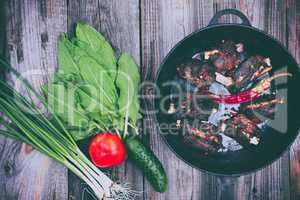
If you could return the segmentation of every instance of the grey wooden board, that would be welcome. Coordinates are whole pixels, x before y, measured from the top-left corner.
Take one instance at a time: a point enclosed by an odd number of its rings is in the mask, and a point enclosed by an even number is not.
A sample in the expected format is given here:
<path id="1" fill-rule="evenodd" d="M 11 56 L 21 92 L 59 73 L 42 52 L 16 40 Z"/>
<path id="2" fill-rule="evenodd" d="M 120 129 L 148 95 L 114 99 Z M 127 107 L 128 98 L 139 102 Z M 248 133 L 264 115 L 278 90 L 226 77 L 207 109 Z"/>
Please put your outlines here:
<path id="1" fill-rule="evenodd" d="M 62 31 L 66 31 L 66 18 L 65 1 L 55 0 L 50 2 L 46 1 L 24 1 L 15 0 L 5 2 L 6 20 L 6 54 L 8 59 L 17 70 L 26 76 L 34 85 L 37 88 L 47 81 L 47 77 L 54 72 L 56 64 L 56 47 L 58 34 Z M 67 181 L 67 172 L 66 168 L 24 144 L 1 137 L 0 146 L 0 199 L 66 199 L 68 194 Z M 12 83 L 25 95 L 24 88 L 20 87 L 16 80 L 10 78 Z"/>
<path id="2" fill-rule="evenodd" d="M 173 46 L 186 35 L 202 27 L 206 26 L 215 12 L 225 8 L 236 8 L 242 10 L 249 18 L 253 26 L 266 31 L 281 41 L 300 62 L 300 4 L 298 0 L 177 0 L 71 0 L 11 0 L 6 2 L 3 8 L 6 12 L 6 40 L 0 39 L 0 52 L 4 42 L 6 55 L 17 69 L 24 74 L 29 70 L 41 70 L 40 76 L 28 77 L 37 88 L 53 73 L 56 66 L 56 45 L 58 33 L 67 31 L 72 36 L 74 29 L 74 24 L 78 19 L 94 26 L 106 36 L 113 44 L 118 53 L 122 51 L 127 51 L 134 55 L 141 68 L 141 72 L 144 80 L 153 81 L 160 63 L 164 57 Z M 157 156 L 161 159 L 169 177 L 169 190 L 163 194 L 155 193 L 141 173 L 129 162 L 118 168 L 108 171 L 113 178 L 132 183 L 133 188 L 143 192 L 139 199 L 167 200 L 210 199 L 299 199 L 300 189 L 300 139 L 291 147 L 291 151 L 269 166 L 255 173 L 240 177 L 227 179 L 209 175 L 192 168 L 177 158 L 161 140 L 151 112 L 153 108 L 153 100 L 151 94 L 151 87 L 145 87 L 141 92 L 144 96 L 143 107 L 146 111 L 144 129 L 147 134 L 146 138 Z M 66 169 L 53 161 L 35 151 L 30 151 L 27 146 L 8 139 L 0 139 L 0 199 L 37 199 L 81 199 L 86 190 L 86 186 L 73 174 L 68 175 Z M 222 18 L 221 22 L 238 22 L 237 17 L 227 16 Z"/>
<path id="3" fill-rule="evenodd" d="M 289 51 L 293 54 L 299 64 L 300 62 L 300 1 L 295 0 L 291 0 L 287 6 L 287 17 L 288 25 L 287 23 L 288 35 L 288 45 Z M 300 138 L 299 135 L 297 139 L 291 148 L 290 153 L 290 175 L 291 181 L 290 179 L 291 187 L 291 199 L 295 200 L 300 199 Z"/>

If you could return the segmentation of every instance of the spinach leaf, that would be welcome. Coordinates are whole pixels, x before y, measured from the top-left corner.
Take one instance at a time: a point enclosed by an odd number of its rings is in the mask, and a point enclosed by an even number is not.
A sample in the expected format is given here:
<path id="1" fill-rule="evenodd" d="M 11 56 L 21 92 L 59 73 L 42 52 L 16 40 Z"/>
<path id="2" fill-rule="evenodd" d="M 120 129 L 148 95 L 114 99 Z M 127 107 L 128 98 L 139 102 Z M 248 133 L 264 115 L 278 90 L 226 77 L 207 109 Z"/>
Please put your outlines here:
<path id="1" fill-rule="evenodd" d="M 88 127 L 83 128 L 81 127 L 67 127 L 67 129 L 71 134 L 75 141 L 77 141 L 85 139 L 88 137 L 92 136 L 94 133 L 88 129 Z"/>
<path id="2" fill-rule="evenodd" d="M 140 81 L 140 75 L 138 69 L 138 67 L 133 58 L 127 53 L 123 53 L 120 57 L 118 61 L 118 71 L 116 81 L 116 85 L 119 89 L 119 96 L 118 103 L 120 115 L 124 117 L 128 116 L 134 125 L 136 125 L 138 119 L 142 118 L 141 117 L 139 110 L 138 88 Z"/>
<path id="3" fill-rule="evenodd" d="M 78 88 L 76 91 L 78 95 L 80 104 L 87 112 L 98 113 L 101 115 L 108 115 L 112 117 L 110 118 L 117 116 L 116 110 L 116 105 L 112 106 L 113 107 L 109 106 L 112 104 L 108 103 L 108 105 L 104 103 L 102 98 L 103 96 L 98 92 L 100 91 L 94 91 L 95 88 L 93 87 L 89 87 L 88 85 L 84 85 L 79 87 Z"/>
<path id="4" fill-rule="evenodd" d="M 47 96 L 48 104 L 58 117 L 68 125 L 68 126 L 85 127 L 88 125 L 89 121 L 88 117 L 86 116 L 84 111 L 80 106 L 77 101 L 77 98 L 75 93 L 74 88 L 68 88 L 63 85 L 64 84 L 50 84 L 46 87 L 44 87 L 44 92 L 45 92 Z"/>
<path id="5" fill-rule="evenodd" d="M 87 138 L 92 134 L 90 130 L 106 130 L 115 129 L 127 131 L 128 121 L 135 126 L 137 122 L 141 117 L 139 110 L 138 87 L 140 81 L 140 77 L 138 67 L 131 56 L 124 52 L 120 57 L 117 64 L 115 55 L 111 46 L 102 35 L 89 25 L 78 23 L 76 29 L 76 38 L 69 40 L 65 34 L 61 35 L 58 46 L 58 71 L 53 77 L 50 84 L 44 87 L 47 93 L 49 105 L 60 119 L 65 123 L 67 128 L 76 140 Z"/>
<path id="6" fill-rule="evenodd" d="M 79 73 L 79 69 L 74 59 L 73 58 L 74 47 L 72 43 L 70 42 L 65 34 L 62 34 L 60 37 L 58 44 L 58 74 L 62 75 L 77 74 Z"/>
<path id="7" fill-rule="evenodd" d="M 107 70 L 110 72 L 112 72 L 116 71 L 116 57 L 115 57 L 113 49 L 109 43 L 105 40 L 104 36 L 92 27 L 86 24 L 84 24 L 78 23 L 76 29 L 76 36 L 79 41 L 83 41 L 77 43 L 78 46 L 86 50 L 87 54 L 94 59 Z"/>
<path id="8" fill-rule="evenodd" d="M 96 88 L 97 86 L 102 94 L 103 92 L 104 100 L 104 101 L 108 100 L 111 104 L 115 104 L 116 103 L 117 95 L 116 89 L 114 85 L 114 80 L 109 75 L 107 70 L 94 59 L 87 54 L 84 50 L 79 47 L 78 47 L 69 41 L 68 40 L 67 44 L 72 56 L 72 58 L 77 67 L 79 71 L 79 74 L 83 82 L 87 83 L 85 84 L 90 84 L 90 87 L 94 86 Z"/>
<path id="9" fill-rule="evenodd" d="M 78 70 L 78 75 L 81 79 L 71 76 L 63 78 L 68 82 L 72 81 L 77 83 L 77 87 L 82 87 L 78 91 L 80 102 L 84 109 L 89 112 L 99 112 L 106 113 L 115 114 L 117 97 L 117 92 L 113 80 L 105 69 L 91 57 L 85 51 L 85 50 L 75 45 L 77 40 L 73 39 L 71 43 L 69 40 L 65 41 L 66 45 L 69 50 L 72 60 Z"/>
<path id="10" fill-rule="evenodd" d="M 95 93 L 92 95 L 97 95 L 100 102 L 103 105 L 108 109 L 114 111 L 115 111 L 116 107 L 117 96 L 117 92 L 115 87 L 114 82 L 107 72 L 93 59 L 89 57 L 81 57 L 78 63 L 80 71 L 80 73 L 84 82 L 85 82 L 87 87 L 84 87 L 86 92 L 90 92 Z"/>
<path id="11" fill-rule="evenodd" d="M 91 130 L 90 127 L 92 123 L 89 123 L 89 125 L 85 127 L 70 126 L 64 122 L 65 123 L 65 127 L 69 133 L 71 133 L 72 136 L 75 141 L 78 141 L 86 138 L 94 134 L 96 132 L 89 131 Z M 58 128 L 58 130 L 63 132 L 64 131 L 57 120 L 58 119 L 53 117 L 49 119 L 54 126 Z"/>
<path id="12" fill-rule="evenodd" d="M 111 127 L 114 120 L 109 114 L 102 114 L 98 112 L 91 112 L 89 113 L 88 114 L 89 118 L 90 117 L 98 123 L 99 123 L 100 128 L 101 127 L 105 127 L 103 128 Z"/>

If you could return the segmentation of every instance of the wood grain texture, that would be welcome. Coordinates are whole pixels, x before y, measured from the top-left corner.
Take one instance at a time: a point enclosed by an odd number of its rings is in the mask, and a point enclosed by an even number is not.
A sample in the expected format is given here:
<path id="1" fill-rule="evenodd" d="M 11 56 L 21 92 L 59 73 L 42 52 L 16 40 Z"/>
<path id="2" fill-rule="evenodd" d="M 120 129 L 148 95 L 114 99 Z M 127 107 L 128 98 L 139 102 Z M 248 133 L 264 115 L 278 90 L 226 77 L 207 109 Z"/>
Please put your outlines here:
<path id="1" fill-rule="evenodd" d="M 54 72 L 56 65 L 56 47 L 58 34 L 66 29 L 66 18 L 65 1 L 55 0 L 50 2 L 46 1 L 24 0 L 25 1 L 14 0 L 5 2 L 6 20 L 7 24 L 6 29 L 6 51 L 7 57 L 15 68 L 31 81 L 30 82 L 37 88 L 46 82 L 48 77 Z M 6 138 L 2 138 L 0 142 L 0 199 L 67 199 L 67 169 L 46 156 L 32 149 L 27 145 Z M 27 95 L 24 89 L 13 77 L 8 77 L 11 81 L 20 92 Z"/>
<path id="2" fill-rule="evenodd" d="M 162 60 L 173 46 L 188 34 L 206 25 L 213 14 L 213 4 L 207 1 L 179 0 L 173 1 L 169 0 L 165 1 L 151 1 L 143 0 L 141 3 L 141 8 L 142 50 L 142 72 L 146 81 L 153 82 L 159 66 Z M 157 193 L 146 183 L 145 187 L 144 199 L 204 199 L 216 199 L 217 192 L 216 189 L 217 182 L 215 177 L 202 173 L 195 169 L 189 166 L 178 158 L 170 150 L 162 141 L 155 123 L 153 113 L 154 109 L 153 102 L 153 94 L 145 88 L 143 92 L 145 96 L 144 106 L 148 113 L 144 127 L 144 131 L 148 133 L 150 138 L 150 144 L 155 153 L 160 159 L 166 169 L 169 180 L 169 187 L 167 192 L 163 194 Z"/>
<path id="3" fill-rule="evenodd" d="M 256 173 L 246 176 L 240 178 L 238 190 L 238 199 L 290 199 L 289 170 L 289 156 L 287 151 L 282 157 L 270 165 Z M 283 44 L 287 47 L 287 18 L 286 1 L 272 1 L 267 0 L 263 1 L 241 1 L 237 4 L 237 8 L 241 10 L 247 14 L 253 26 L 265 31 L 279 40 Z"/>
<path id="4" fill-rule="evenodd" d="M 1 1 L 0 4 L 0 57 L 3 58 L 4 56 L 4 52 L 6 44 L 5 45 L 6 41 L 5 43 L 6 35 L 6 22 L 5 9 L 5 5 L 4 1 Z"/>
<path id="5" fill-rule="evenodd" d="M 75 22 L 79 20 L 90 24 L 103 33 L 111 42 L 118 53 L 126 51 L 132 54 L 141 66 L 141 75 L 148 85 L 142 88 L 142 106 L 145 117 L 142 126 L 151 147 L 162 162 L 167 171 L 169 179 L 169 187 L 167 192 L 163 194 L 154 192 L 139 170 L 129 162 L 120 167 L 107 171 L 114 179 L 131 183 L 133 188 L 144 193 L 137 199 L 152 200 L 213 200 L 218 199 L 233 200 L 283 200 L 290 199 L 295 200 L 300 198 L 300 138 L 292 145 L 290 153 L 286 152 L 281 158 L 269 166 L 255 173 L 240 177 L 228 178 L 212 176 L 192 168 L 176 157 L 162 141 L 159 135 L 153 116 L 153 92 L 151 84 L 155 79 L 156 73 L 162 60 L 173 46 L 185 36 L 201 27 L 205 27 L 216 11 L 228 8 L 238 8 L 247 15 L 253 26 L 265 31 L 279 39 L 300 62 L 300 2 L 296 0 L 166 0 L 46 0 L 9 0 L 0 2 L 0 16 L 6 11 L 5 20 L 0 20 L 0 55 L 6 54 L 11 63 L 37 87 L 44 83 L 54 71 L 56 66 L 56 46 L 59 33 L 67 31 L 70 35 L 74 34 Z M 24 200 L 39 199 L 56 199 L 63 200 L 92 199 L 92 195 L 88 194 L 86 185 L 73 174 L 69 172 L 69 181 L 67 182 L 68 173 L 66 169 L 40 153 L 31 150 L 27 145 L 2 137 L 0 141 L 0 199 L 20 199 Z M 239 18 L 232 16 L 224 16 L 220 22 L 239 22 Z M 26 94 L 22 87 L 18 87 L 20 91 Z M 6 39 L 2 37 L 5 33 Z"/>
<path id="6" fill-rule="evenodd" d="M 232 194 L 231 199 L 289 199 L 289 178 L 288 180 L 289 172 L 288 167 L 289 157 L 287 152 L 280 159 L 269 166 L 259 171 L 232 181 L 232 185 L 231 190 Z M 287 23 L 286 18 L 287 14 L 286 9 L 286 1 L 247 1 L 243 0 L 237 1 L 227 1 L 214 1 L 214 8 L 217 10 L 227 8 L 237 8 L 246 14 L 253 26 L 267 32 L 275 37 L 285 45 L 287 45 L 286 41 L 287 35 L 287 28 L 286 30 Z M 238 19 L 234 17 L 226 17 L 221 21 L 226 21 L 237 22 Z M 228 190 L 224 192 L 221 192 L 221 197 L 228 194 Z"/>
<path id="7" fill-rule="evenodd" d="M 289 0 L 287 6 L 287 11 L 288 15 L 287 16 L 288 24 L 287 29 L 288 27 L 288 48 L 289 50 L 296 59 L 299 65 L 300 61 L 300 2 L 295 0 Z M 291 193 L 290 195 L 292 200 L 296 200 L 300 199 L 300 135 L 296 140 L 292 146 L 290 150 L 290 173 Z"/>
<path id="8" fill-rule="evenodd" d="M 142 58 L 144 74 L 149 75 L 144 78 L 152 81 L 158 66 L 162 59 L 174 44 L 196 28 L 203 26 L 203 22 L 208 21 L 216 11 L 228 8 L 236 8 L 242 10 L 250 19 L 253 25 L 258 28 L 267 32 L 280 40 L 283 44 L 287 45 L 287 20 L 286 1 L 243 1 L 216 0 L 211 3 L 207 1 L 151 1 L 151 2 L 144 0 L 141 5 L 142 11 Z M 230 178 L 224 179 L 212 176 L 205 180 L 204 174 L 195 172 L 175 157 L 171 157 L 170 152 L 161 141 L 160 137 L 155 134 L 150 135 L 151 144 L 160 158 L 165 164 L 168 171 L 171 183 L 176 182 L 176 185 L 170 186 L 169 191 L 163 195 L 154 193 L 150 190 L 145 192 L 145 199 L 241 199 L 289 199 L 289 158 L 288 153 L 271 165 L 264 169 L 256 173 L 238 178 Z M 238 18 L 231 16 L 225 16 L 219 22 L 238 22 Z M 155 133 L 159 130 L 152 125 L 151 133 Z M 152 104 L 150 99 L 148 106 L 153 109 Z M 208 190 L 207 186 L 209 186 L 209 194 L 205 195 Z M 195 195 L 195 188 L 199 193 Z M 186 171 L 181 175 L 181 170 Z M 151 71 L 149 65 L 153 67 Z M 202 180 L 204 184 L 201 184 Z"/>
<path id="9" fill-rule="evenodd" d="M 93 26 L 105 36 L 111 43 L 118 54 L 125 51 L 133 55 L 138 64 L 140 61 L 140 45 L 139 12 L 139 0 L 133 0 L 120 1 L 116 0 L 101 0 L 97 1 L 91 0 L 88 1 L 84 0 L 77 0 L 73 1 L 69 1 L 68 8 L 68 30 L 71 35 L 74 33 L 75 24 L 78 20 L 87 23 Z M 138 191 L 143 192 L 143 182 L 144 182 L 142 173 L 134 166 L 129 162 L 127 162 L 120 167 L 107 171 L 114 180 L 118 180 L 122 182 L 130 183 L 133 189 Z M 72 174 L 70 174 L 69 185 L 70 186 L 69 195 L 72 199 L 81 199 L 83 193 L 86 189 L 81 180 Z M 84 198 L 89 198 L 87 194 Z M 142 199 L 142 196 L 138 197 Z"/>

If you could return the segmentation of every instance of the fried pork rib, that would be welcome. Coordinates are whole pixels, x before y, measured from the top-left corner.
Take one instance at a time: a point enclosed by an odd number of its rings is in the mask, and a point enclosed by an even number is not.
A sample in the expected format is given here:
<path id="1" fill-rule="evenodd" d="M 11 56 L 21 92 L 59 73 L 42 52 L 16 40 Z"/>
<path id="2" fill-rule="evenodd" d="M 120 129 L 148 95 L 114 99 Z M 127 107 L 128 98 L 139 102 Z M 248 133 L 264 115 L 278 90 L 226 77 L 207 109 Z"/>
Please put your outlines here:
<path id="1" fill-rule="evenodd" d="M 207 120 L 213 109 L 218 107 L 218 104 L 212 101 L 211 100 L 211 99 L 206 96 L 200 95 L 193 95 L 189 93 L 187 93 L 187 94 L 183 96 L 179 102 L 180 104 L 179 109 L 180 107 L 179 117 L 181 118 L 185 118 L 193 120 L 194 119 L 203 120 Z"/>
<path id="2" fill-rule="evenodd" d="M 241 114 L 239 114 L 226 121 L 227 126 L 226 127 L 224 133 L 226 135 L 233 138 L 234 139 L 239 143 L 242 145 L 248 146 L 250 144 L 254 145 L 258 145 L 259 144 L 261 139 L 259 138 L 261 137 L 260 130 L 255 123 L 246 116 L 247 115 Z"/>
<path id="3" fill-rule="evenodd" d="M 215 75 L 212 67 L 207 63 L 200 63 L 200 61 L 192 60 L 194 61 L 192 61 L 188 63 L 179 65 L 177 68 L 178 73 L 180 77 L 184 79 L 193 84 L 199 88 L 204 89 L 202 88 L 207 88 L 209 85 L 213 83 L 215 79 Z"/>
<path id="4" fill-rule="evenodd" d="M 236 43 L 230 40 L 226 41 L 222 41 L 222 43 L 219 47 L 214 49 L 210 51 L 206 51 L 205 54 L 205 59 L 210 60 L 213 64 L 217 72 L 223 74 L 223 75 L 228 74 L 230 74 L 244 59 L 245 58 L 244 45 L 241 43 L 236 44 Z"/>
<path id="5" fill-rule="evenodd" d="M 177 66 L 177 78 L 182 90 L 187 94 L 184 97 L 180 96 L 181 101 L 175 103 L 171 103 L 169 113 L 176 113 L 177 126 L 188 132 L 184 136 L 184 141 L 194 147 L 207 152 L 215 152 L 223 148 L 222 143 L 222 136 L 218 133 L 219 131 L 235 140 L 244 147 L 257 146 L 261 143 L 262 139 L 260 125 L 268 119 L 273 119 L 275 113 L 276 105 L 284 103 L 282 99 L 276 99 L 275 93 L 271 93 L 271 81 L 278 77 L 290 75 L 289 73 L 276 74 L 272 76 L 268 73 L 272 70 L 271 59 L 258 55 L 249 55 L 242 43 L 237 43 L 230 40 L 224 41 L 219 46 L 210 50 L 198 53 L 193 56 L 190 61 L 184 63 Z M 214 126 L 208 121 L 213 110 L 221 110 L 221 105 L 238 105 L 240 109 L 235 112 L 229 113 L 227 117 L 218 121 Z M 217 85 L 228 91 L 226 95 L 221 95 L 211 92 L 211 88 L 212 84 Z M 196 128 L 190 125 L 182 125 L 185 119 L 189 124 L 197 119 L 201 125 L 207 123 L 207 126 Z M 195 97 L 202 93 L 202 98 Z M 224 146 L 226 143 L 225 138 L 231 140 L 224 136 Z"/>
<path id="6" fill-rule="evenodd" d="M 211 128 L 205 129 L 206 128 L 199 130 L 201 129 L 194 128 L 188 125 L 185 128 L 186 132 L 187 132 L 184 136 L 184 142 L 199 150 L 206 152 L 217 152 L 220 148 L 224 147 L 222 145 L 222 138 L 221 136 L 216 134 Z"/>
<path id="7" fill-rule="evenodd" d="M 235 81 L 236 87 L 239 89 L 245 88 L 250 82 L 255 80 L 259 77 L 268 72 L 272 69 L 272 67 L 268 65 L 268 59 L 258 55 L 251 57 L 247 59 L 242 63 L 240 65 L 235 71 L 233 75 L 233 77 Z"/>
<path id="8" fill-rule="evenodd" d="M 275 115 L 276 105 L 284 103 L 283 99 L 279 98 L 277 100 L 275 94 L 266 94 L 268 95 L 263 95 L 254 101 L 246 104 L 241 105 L 241 112 L 246 113 L 244 114 L 254 122 L 258 124 L 263 122 L 264 120 L 269 119 L 274 119 Z"/>

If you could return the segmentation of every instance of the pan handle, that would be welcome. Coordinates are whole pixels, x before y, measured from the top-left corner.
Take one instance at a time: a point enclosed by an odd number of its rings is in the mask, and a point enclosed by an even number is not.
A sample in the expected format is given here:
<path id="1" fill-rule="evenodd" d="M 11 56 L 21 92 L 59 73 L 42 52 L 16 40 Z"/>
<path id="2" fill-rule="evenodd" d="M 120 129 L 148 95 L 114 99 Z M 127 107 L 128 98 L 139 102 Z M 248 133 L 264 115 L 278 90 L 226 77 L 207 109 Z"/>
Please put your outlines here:
<path id="1" fill-rule="evenodd" d="M 231 14 L 237 16 L 242 20 L 242 24 L 244 25 L 251 26 L 251 24 L 248 18 L 240 11 L 236 9 L 223 9 L 225 10 L 218 11 L 213 17 L 209 23 L 208 27 L 209 26 L 219 24 L 219 20 L 222 16 Z"/>
<path id="2" fill-rule="evenodd" d="M 239 177 L 237 176 L 221 176 L 223 177 L 218 177 L 218 179 L 217 180 L 221 187 L 220 198 L 220 200 L 236 199 L 235 198 L 235 189 L 237 186 L 237 182 Z"/>

